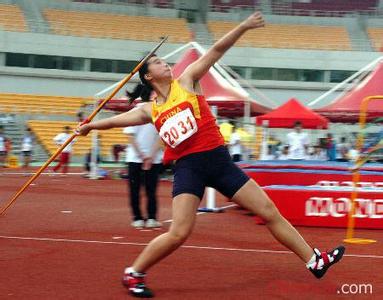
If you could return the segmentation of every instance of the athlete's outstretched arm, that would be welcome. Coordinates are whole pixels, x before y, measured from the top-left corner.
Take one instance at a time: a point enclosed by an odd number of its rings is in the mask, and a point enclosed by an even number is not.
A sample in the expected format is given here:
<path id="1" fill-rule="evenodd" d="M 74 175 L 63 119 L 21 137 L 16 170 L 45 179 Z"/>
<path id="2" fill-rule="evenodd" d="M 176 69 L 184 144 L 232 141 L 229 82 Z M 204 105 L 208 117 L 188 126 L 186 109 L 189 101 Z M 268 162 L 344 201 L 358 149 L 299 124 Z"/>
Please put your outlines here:
<path id="1" fill-rule="evenodd" d="M 199 80 L 209 69 L 212 66 L 221 58 L 226 51 L 232 47 L 237 40 L 248 30 L 258 28 L 264 26 L 264 20 L 261 13 L 257 12 L 250 16 L 229 32 L 221 38 L 202 56 L 196 61 L 187 67 L 179 79 L 185 85 L 191 86 L 189 84 Z"/>
<path id="2" fill-rule="evenodd" d="M 145 124 L 151 122 L 151 103 L 148 103 L 130 111 L 108 118 L 79 126 L 76 130 L 79 135 L 87 135 L 91 130 L 95 129 L 100 130 L 104 130 L 119 127 L 125 127 Z"/>

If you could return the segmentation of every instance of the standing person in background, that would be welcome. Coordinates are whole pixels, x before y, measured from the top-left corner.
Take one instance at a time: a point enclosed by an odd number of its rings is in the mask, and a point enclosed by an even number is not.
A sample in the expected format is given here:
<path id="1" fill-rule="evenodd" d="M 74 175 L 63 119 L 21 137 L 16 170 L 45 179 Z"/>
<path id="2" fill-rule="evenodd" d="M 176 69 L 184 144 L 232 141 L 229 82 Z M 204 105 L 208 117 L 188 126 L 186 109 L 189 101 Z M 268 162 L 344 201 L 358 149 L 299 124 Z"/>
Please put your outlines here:
<path id="1" fill-rule="evenodd" d="M 219 128 L 220 132 L 224 138 L 225 142 L 228 143 L 229 143 L 231 134 L 233 130 L 233 126 L 228 120 L 224 119 L 219 125 Z"/>
<path id="2" fill-rule="evenodd" d="M 268 144 L 270 145 L 267 145 L 267 153 L 261 155 L 261 159 L 259 160 L 275 160 L 276 158 L 276 157 L 273 153 L 273 149 L 272 145 Z"/>
<path id="3" fill-rule="evenodd" d="M 294 123 L 294 131 L 291 132 L 287 134 L 287 143 L 289 146 L 289 159 L 296 160 L 303 160 L 307 158 L 307 151 L 309 143 L 309 141 L 307 133 L 303 132 L 302 131 L 302 122 L 298 121 Z"/>
<path id="4" fill-rule="evenodd" d="M 77 114 L 77 121 L 80 123 L 84 121 L 84 113 L 81 111 L 80 110 Z"/>
<path id="5" fill-rule="evenodd" d="M 7 154 L 6 143 L 7 139 L 4 133 L 4 129 L 3 126 L 0 125 L 0 166 L 2 167 L 6 167 L 5 163 L 6 161 Z"/>
<path id="6" fill-rule="evenodd" d="M 59 162 L 53 169 L 54 172 L 56 172 L 62 167 L 64 175 L 65 173 L 66 175 L 68 171 L 68 167 L 70 160 L 70 155 L 72 151 L 72 147 L 73 141 L 67 145 L 63 150 L 60 155 Z M 60 133 L 53 138 L 54 142 L 59 146 L 60 146 L 65 143 L 65 142 L 71 135 L 71 129 L 68 125 L 64 127 L 64 132 Z"/>
<path id="7" fill-rule="evenodd" d="M 233 127 L 233 129 L 232 133 L 230 137 L 229 146 L 230 153 L 232 157 L 233 162 L 238 162 L 242 160 L 242 150 L 241 137 L 238 131 L 238 128 L 236 124 L 234 123 L 232 123 Z"/>
<path id="8" fill-rule="evenodd" d="M 125 152 L 125 146 L 123 145 L 118 144 L 114 144 L 112 147 L 112 151 L 114 162 L 117 163 L 120 161 L 120 152 L 121 154 L 124 150 Z"/>
<path id="9" fill-rule="evenodd" d="M 12 140 L 10 138 L 6 137 L 5 142 L 6 155 L 5 160 L 7 164 L 9 163 L 8 160 L 9 155 L 12 151 L 13 146 L 12 144 Z"/>
<path id="10" fill-rule="evenodd" d="M 126 161 L 128 164 L 128 175 L 130 198 L 130 204 L 133 215 L 133 219 L 131 226 L 135 228 L 154 228 L 161 227 L 161 223 L 157 221 L 157 195 L 156 195 L 159 176 L 160 171 L 162 167 L 162 159 L 163 153 L 158 133 L 152 123 L 143 125 L 125 128 L 123 132 L 129 136 L 129 144 L 127 148 Z M 143 179 L 147 198 L 147 218 L 143 217 L 140 207 L 140 191 L 142 178 Z"/>
<path id="11" fill-rule="evenodd" d="M 288 160 L 289 158 L 289 147 L 288 145 L 284 145 L 282 148 L 281 152 L 277 158 L 279 160 Z"/>
<path id="12" fill-rule="evenodd" d="M 326 151 L 320 146 L 322 145 L 314 145 L 313 150 L 313 152 L 308 156 L 308 160 L 325 161 L 327 160 L 327 156 Z"/>
<path id="13" fill-rule="evenodd" d="M 32 130 L 28 127 L 22 141 L 22 149 L 21 149 L 23 156 L 23 166 L 24 168 L 28 168 L 31 160 L 32 152 L 34 141 L 31 131 Z"/>
<path id="14" fill-rule="evenodd" d="M 336 145 L 335 140 L 333 137 L 332 133 L 327 133 L 326 144 L 326 148 L 327 160 L 331 161 L 335 161 L 336 159 Z"/>
<path id="15" fill-rule="evenodd" d="M 360 155 L 360 153 L 357 146 L 357 141 L 355 140 L 353 144 L 350 147 L 348 151 L 347 156 L 349 160 L 349 161 L 356 162 L 358 159 Z"/>
<path id="16" fill-rule="evenodd" d="M 86 106 L 86 104 L 82 104 L 78 111 L 76 115 L 77 119 L 78 122 L 81 123 L 85 120 L 84 113 Z"/>
<path id="17" fill-rule="evenodd" d="M 345 162 L 348 161 L 348 152 L 350 148 L 350 145 L 347 143 L 346 138 L 347 137 L 341 137 L 340 141 L 341 142 L 337 144 L 336 155 L 337 161 L 341 161 Z"/>

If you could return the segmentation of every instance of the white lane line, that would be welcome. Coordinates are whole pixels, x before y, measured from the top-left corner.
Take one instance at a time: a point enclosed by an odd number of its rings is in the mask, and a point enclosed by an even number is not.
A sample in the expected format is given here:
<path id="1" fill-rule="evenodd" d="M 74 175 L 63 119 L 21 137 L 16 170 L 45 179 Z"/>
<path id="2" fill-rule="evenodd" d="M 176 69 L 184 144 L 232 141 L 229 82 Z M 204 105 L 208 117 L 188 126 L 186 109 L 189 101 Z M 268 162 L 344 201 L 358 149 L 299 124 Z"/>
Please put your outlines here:
<path id="1" fill-rule="evenodd" d="M 123 245 L 140 246 L 146 246 L 148 243 L 127 242 L 107 241 L 90 240 L 74 239 L 46 238 L 32 237 L 7 236 L 4 236 L 0 235 L 0 239 L 26 240 L 37 241 L 55 242 L 78 243 L 101 244 Z M 214 247 L 207 246 L 187 245 L 182 246 L 182 248 L 192 249 L 211 250 L 216 250 L 234 252 L 247 252 L 258 253 L 281 254 L 293 254 L 292 252 L 284 250 L 279 250 L 257 249 L 236 248 Z M 364 258 L 383 259 L 383 255 L 376 255 L 354 254 L 346 254 L 343 256 L 349 257 Z"/>
<path id="2" fill-rule="evenodd" d="M 37 173 L 33 172 L 1 172 L 0 174 L 5 175 L 33 175 Z M 65 173 L 56 173 L 42 172 L 41 175 L 52 175 L 52 177 L 57 176 L 63 175 Z M 68 172 L 70 173 L 66 173 L 66 175 L 81 175 L 84 173 L 82 172 Z"/>
<path id="3" fill-rule="evenodd" d="M 41 241 L 54 242 L 58 242 L 79 243 L 85 243 L 102 244 L 106 244 L 125 245 L 142 246 L 146 246 L 147 244 L 148 243 L 143 243 L 125 242 L 105 241 L 90 240 L 74 239 L 70 239 L 50 238 L 28 237 L 7 236 L 6 236 L 0 236 L 0 239 L 5 239 L 24 240 Z"/>
<path id="4" fill-rule="evenodd" d="M 226 206 L 220 207 L 217 208 L 224 209 L 225 209 L 233 207 L 237 207 L 239 205 L 235 204 L 231 204 Z M 174 220 L 171 219 L 167 219 L 169 220 L 162 221 L 162 223 L 170 223 Z M 200 212 L 196 213 L 196 215 L 200 215 L 208 213 L 209 212 Z"/>

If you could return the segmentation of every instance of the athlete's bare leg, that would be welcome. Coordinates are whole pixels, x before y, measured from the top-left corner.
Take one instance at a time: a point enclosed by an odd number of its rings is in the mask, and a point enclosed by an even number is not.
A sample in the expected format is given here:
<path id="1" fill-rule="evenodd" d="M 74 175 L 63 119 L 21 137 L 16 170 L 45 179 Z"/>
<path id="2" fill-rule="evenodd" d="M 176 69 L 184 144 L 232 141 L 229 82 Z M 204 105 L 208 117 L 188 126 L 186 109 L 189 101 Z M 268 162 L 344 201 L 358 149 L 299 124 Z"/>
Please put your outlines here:
<path id="1" fill-rule="evenodd" d="M 185 242 L 193 230 L 196 218 L 196 214 L 200 201 L 198 197 L 194 195 L 185 193 L 177 196 L 173 199 L 173 208 L 172 206 L 173 220 L 168 232 L 161 235 L 152 240 L 145 248 L 132 265 L 132 268 L 137 272 L 144 272 L 152 266 L 173 252 Z"/>
<path id="2" fill-rule="evenodd" d="M 233 197 L 232 200 L 236 203 L 252 212 L 263 219 L 266 223 L 266 225 L 275 238 L 282 244 L 299 256 L 306 264 L 313 255 L 313 250 L 298 232 L 281 214 L 267 195 L 258 185 L 254 180 L 250 179 Z"/>

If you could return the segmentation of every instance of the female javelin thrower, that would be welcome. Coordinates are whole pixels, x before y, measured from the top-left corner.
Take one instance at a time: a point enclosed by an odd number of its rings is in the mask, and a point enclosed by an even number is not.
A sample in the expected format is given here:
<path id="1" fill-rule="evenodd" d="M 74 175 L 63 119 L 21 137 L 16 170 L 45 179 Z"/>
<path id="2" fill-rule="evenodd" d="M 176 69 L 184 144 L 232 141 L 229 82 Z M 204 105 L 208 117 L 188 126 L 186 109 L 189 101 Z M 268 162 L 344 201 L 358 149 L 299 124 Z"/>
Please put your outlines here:
<path id="1" fill-rule="evenodd" d="M 328 252 L 320 252 L 317 248 L 312 249 L 288 221 L 281 214 L 261 188 L 231 161 L 230 155 L 224 146 L 224 141 L 219 131 L 214 117 L 210 111 L 207 102 L 200 93 L 198 81 L 246 31 L 265 26 L 261 13 L 254 13 L 215 43 L 208 51 L 195 62 L 188 66 L 179 78 L 174 79 L 169 65 L 157 56 L 152 56 L 139 72 L 142 83 L 131 95 L 134 99 L 140 93 L 142 100 L 148 100 L 153 89 L 157 96 L 151 103 L 147 103 L 139 108 L 113 117 L 80 126 L 77 130 L 79 135 L 87 135 L 92 129 L 103 130 L 118 127 L 131 126 L 153 122 L 166 146 L 163 162 L 176 161 L 173 188 L 173 201 L 172 205 L 173 221 L 168 231 L 152 240 L 134 262 L 132 266 L 125 269 L 123 283 L 129 290 L 131 294 L 137 297 L 153 297 L 153 292 L 144 284 L 145 272 L 151 267 L 170 254 L 184 243 L 192 232 L 196 218 L 196 212 L 206 186 L 213 187 L 236 203 L 263 218 L 272 235 L 282 244 L 299 256 L 306 266 L 317 278 L 321 278 L 330 266 L 340 260 L 345 250 L 342 245 Z"/>

